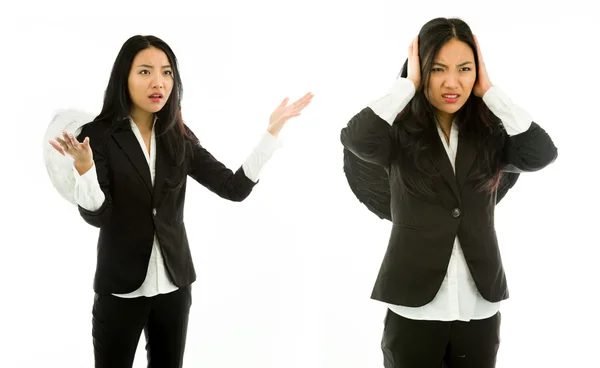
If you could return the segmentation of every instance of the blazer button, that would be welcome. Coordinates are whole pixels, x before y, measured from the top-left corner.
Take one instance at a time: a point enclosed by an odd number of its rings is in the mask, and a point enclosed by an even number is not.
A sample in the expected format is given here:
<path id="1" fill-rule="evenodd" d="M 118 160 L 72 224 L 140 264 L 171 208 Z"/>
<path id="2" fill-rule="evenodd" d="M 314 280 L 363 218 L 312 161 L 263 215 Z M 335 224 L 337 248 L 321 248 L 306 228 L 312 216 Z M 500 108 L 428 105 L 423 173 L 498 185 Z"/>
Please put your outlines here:
<path id="1" fill-rule="evenodd" d="M 455 208 L 454 210 L 453 208 L 452 215 L 455 219 L 456 218 L 460 217 L 461 213 L 460 209 L 459 208 Z"/>
<path id="2" fill-rule="evenodd" d="M 152 211 L 153 216 L 156 216 L 157 210 L 156 212 L 156 208 L 155 207 Z"/>

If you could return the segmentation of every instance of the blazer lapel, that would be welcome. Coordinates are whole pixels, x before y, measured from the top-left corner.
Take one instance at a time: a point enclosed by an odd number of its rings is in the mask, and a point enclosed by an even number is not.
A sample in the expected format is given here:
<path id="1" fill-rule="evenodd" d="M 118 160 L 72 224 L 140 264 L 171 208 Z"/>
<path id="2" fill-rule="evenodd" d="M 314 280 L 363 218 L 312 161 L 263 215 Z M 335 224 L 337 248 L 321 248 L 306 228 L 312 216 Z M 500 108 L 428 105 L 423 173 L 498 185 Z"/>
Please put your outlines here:
<path id="1" fill-rule="evenodd" d="M 462 134 L 459 138 L 457 151 L 456 164 L 456 179 L 458 186 L 460 193 L 463 188 L 469 173 L 477 155 L 477 150 L 475 145 L 473 141 L 467 137 Z"/>
<path id="2" fill-rule="evenodd" d="M 460 194 L 456 176 L 455 176 L 453 168 L 447 153 L 443 146 L 443 142 L 439 139 L 434 139 L 435 142 L 432 148 L 430 157 L 433 163 L 438 170 L 446 181 L 452 190 L 457 199 L 460 201 Z"/>
<path id="3" fill-rule="evenodd" d="M 128 120 L 124 120 L 119 130 L 114 133 L 114 137 L 120 147 L 126 154 L 128 158 L 142 179 L 147 190 L 152 194 L 152 184 L 149 166 L 141 146 L 130 126 Z"/>
<path id="4" fill-rule="evenodd" d="M 170 172 L 170 168 L 167 161 L 165 156 L 166 154 L 162 137 L 159 137 L 158 133 L 156 133 L 155 143 L 155 172 L 154 193 L 154 197 L 155 201 L 160 198 L 160 194 L 166 177 Z"/>

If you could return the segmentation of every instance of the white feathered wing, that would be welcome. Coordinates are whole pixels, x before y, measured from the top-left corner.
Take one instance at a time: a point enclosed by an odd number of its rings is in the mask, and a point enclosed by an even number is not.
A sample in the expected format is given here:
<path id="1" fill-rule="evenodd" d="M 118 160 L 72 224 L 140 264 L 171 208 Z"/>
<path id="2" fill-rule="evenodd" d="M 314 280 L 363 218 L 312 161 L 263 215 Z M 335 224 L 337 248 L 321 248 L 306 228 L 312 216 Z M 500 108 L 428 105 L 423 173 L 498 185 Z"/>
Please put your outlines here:
<path id="1" fill-rule="evenodd" d="M 73 159 L 67 156 L 63 156 L 52 147 L 48 142 L 56 137 L 62 137 L 62 132 L 65 131 L 72 134 L 76 137 L 80 132 L 82 127 L 86 124 L 92 122 L 95 116 L 84 111 L 73 109 L 65 109 L 56 111 L 45 133 L 43 151 L 44 160 L 47 171 L 51 181 L 54 187 L 61 196 L 72 204 L 78 206 L 74 199 L 74 193 L 75 179 L 73 171 Z"/>

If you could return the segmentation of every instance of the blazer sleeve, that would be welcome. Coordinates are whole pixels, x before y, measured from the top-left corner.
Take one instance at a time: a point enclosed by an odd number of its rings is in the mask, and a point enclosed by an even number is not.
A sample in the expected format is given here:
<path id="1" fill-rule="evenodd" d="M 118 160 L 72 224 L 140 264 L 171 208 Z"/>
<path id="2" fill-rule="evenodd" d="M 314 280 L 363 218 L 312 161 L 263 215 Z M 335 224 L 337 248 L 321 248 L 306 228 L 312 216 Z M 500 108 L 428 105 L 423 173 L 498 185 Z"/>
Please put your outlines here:
<path id="1" fill-rule="evenodd" d="M 98 134 L 94 134 L 89 127 L 95 123 L 90 123 L 82 129 L 77 138 L 79 142 L 83 142 L 86 136 L 89 136 L 91 149 L 93 154 L 94 166 L 91 170 L 95 169 L 98 183 L 104 195 L 104 201 L 100 207 L 94 210 L 89 210 L 78 204 L 78 209 L 81 216 L 87 223 L 95 227 L 100 228 L 109 222 L 112 212 L 112 199 L 110 193 L 109 170 L 107 162 L 104 153 L 103 145 Z"/>
<path id="2" fill-rule="evenodd" d="M 343 146 L 359 158 L 365 161 L 387 167 L 389 166 L 392 146 L 390 135 L 391 125 L 381 118 L 369 107 L 366 107 L 355 115 L 341 131 L 340 139 Z"/>
<path id="3" fill-rule="evenodd" d="M 397 78 L 389 90 L 379 98 L 375 100 L 353 117 L 341 132 L 341 144 L 349 151 L 362 160 L 389 168 L 392 147 L 390 130 L 396 117 L 408 104 L 415 94 L 415 86 L 411 81 L 405 78 Z"/>
<path id="4" fill-rule="evenodd" d="M 528 130 L 519 134 L 506 137 L 505 143 L 503 149 L 504 166 L 502 171 L 514 173 L 532 172 L 539 171 L 555 161 L 558 155 L 558 150 L 551 138 L 543 128 L 533 121 Z"/>
<path id="5" fill-rule="evenodd" d="M 205 187 L 222 198 L 236 202 L 242 201 L 248 197 L 254 187 L 258 182 L 254 182 L 247 177 L 242 165 L 234 172 L 228 168 L 203 147 L 189 127 L 185 126 L 188 135 L 192 137 L 194 141 L 192 146 L 193 154 L 189 161 L 189 166 L 188 175 Z"/>
<path id="6" fill-rule="evenodd" d="M 499 87 L 494 85 L 484 95 L 482 99 L 492 113 L 500 119 L 505 129 L 505 141 L 503 149 L 504 171 L 514 173 L 531 172 L 540 170 L 553 162 L 557 157 L 557 149 L 549 135 L 536 123 L 528 112 L 513 102 Z"/>

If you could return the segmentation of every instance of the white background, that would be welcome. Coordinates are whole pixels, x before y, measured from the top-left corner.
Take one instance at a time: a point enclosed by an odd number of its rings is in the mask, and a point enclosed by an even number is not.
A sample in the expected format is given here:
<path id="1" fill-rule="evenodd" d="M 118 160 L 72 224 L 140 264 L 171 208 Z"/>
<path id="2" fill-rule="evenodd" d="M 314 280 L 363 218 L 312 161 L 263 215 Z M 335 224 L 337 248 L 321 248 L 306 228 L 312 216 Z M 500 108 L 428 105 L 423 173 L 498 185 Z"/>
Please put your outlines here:
<path id="1" fill-rule="evenodd" d="M 597 365 L 598 321 L 598 176 L 598 32 L 591 8 L 571 1 L 562 5 L 529 6 L 527 2 L 414 2 L 374 0 L 354 1 L 257 1 L 197 2 L 196 8 L 175 2 L 100 2 L 71 4 L 55 2 L 19 5 L 19 10 L 2 9 L 0 70 L 2 119 L 1 169 L 0 367 L 93 367 L 91 323 L 97 230 L 84 223 L 74 208 L 53 190 L 42 160 L 42 138 L 55 110 L 70 107 L 98 114 L 113 61 L 123 42 L 134 34 L 153 34 L 169 43 L 179 58 L 184 87 L 183 116 L 214 156 L 235 170 L 257 142 L 273 109 L 286 95 L 294 99 L 311 90 L 316 96 L 303 115 L 290 121 L 281 135 L 286 144 L 268 164 L 254 193 L 243 203 L 226 202 L 191 180 L 188 185 L 186 223 L 198 276 L 194 287 L 185 360 L 185 367 L 346 367 L 382 367 L 380 344 L 385 306 L 369 298 L 387 243 L 391 225 L 371 214 L 354 197 L 344 179 L 339 131 L 356 112 L 388 90 L 406 57 L 407 47 L 424 23 L 437 16 L 460 16 L 478 35 L 491 80 L 534 116 L 535 120 L 551 135 L 559 149 L 559 159 L 543 171 L 522 176 L 497 209 L 496 225 L 512 298 L 503 304 L 502 338 L 497 367 L 592 367 Z M 146 367 L 143 334 L 133 366 Z"/>

